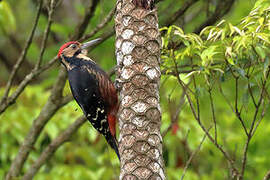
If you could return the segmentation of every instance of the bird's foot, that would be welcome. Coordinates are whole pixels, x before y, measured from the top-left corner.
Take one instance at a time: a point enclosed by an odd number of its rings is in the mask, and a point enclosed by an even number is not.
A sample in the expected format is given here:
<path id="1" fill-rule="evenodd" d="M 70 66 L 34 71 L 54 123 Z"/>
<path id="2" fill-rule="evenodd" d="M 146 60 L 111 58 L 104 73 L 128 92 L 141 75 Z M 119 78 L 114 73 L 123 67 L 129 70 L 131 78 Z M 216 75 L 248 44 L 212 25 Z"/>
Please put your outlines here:
<path id="1" fill-rule="evenodd" d="M 116 87 L 117 92 L 120 92 L 123 86 L 123 81 L 119 79 L 115 79 L 114 83 L 115 89 Z"/>

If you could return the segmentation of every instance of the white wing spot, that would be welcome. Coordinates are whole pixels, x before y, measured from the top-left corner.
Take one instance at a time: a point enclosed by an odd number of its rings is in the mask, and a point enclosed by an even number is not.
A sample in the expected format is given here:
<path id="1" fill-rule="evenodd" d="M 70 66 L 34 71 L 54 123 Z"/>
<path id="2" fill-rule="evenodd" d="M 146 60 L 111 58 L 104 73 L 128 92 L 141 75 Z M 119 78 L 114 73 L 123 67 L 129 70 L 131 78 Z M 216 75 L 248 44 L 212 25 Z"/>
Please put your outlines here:
<path id="1" fill-rule="evenodd" d="M 102 119 L 104 120 L 101 120 L 101 124 L 106 123 L 106 119 Z"/>
<path id="2" fill-rule="evenodd" d="M 96 117 L 95 118 L 91 118 L 95 121 L 96 121 L 98 117 L 98 112 L 100 111 L 102 114 L 104 111 L 105 110 L 98 107 L 96 111 Z"/>

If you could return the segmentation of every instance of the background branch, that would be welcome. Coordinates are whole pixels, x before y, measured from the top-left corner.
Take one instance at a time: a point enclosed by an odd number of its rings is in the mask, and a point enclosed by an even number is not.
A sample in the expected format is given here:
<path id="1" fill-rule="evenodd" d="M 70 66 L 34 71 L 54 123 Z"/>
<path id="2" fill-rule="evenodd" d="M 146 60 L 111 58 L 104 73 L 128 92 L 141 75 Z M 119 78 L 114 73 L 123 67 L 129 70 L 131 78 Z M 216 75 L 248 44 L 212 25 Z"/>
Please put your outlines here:
<path id="1" fill-rule="evenodd" d="M 191 0 L 187 1 L 182 5 L 180 9 L 175 12 L 172 17 L 167 20 L 164 25 L 165 26 L 169 26 L 174 24 L 180 17 L 184 15 L 184 14 L 191 6 L 197 2 L 199 1 L 197 0 Z"/>
<path id="2" fill-rule="evenodd" d="M 71 136 L 82 126 L 85 121 L 86 123 L 86 118 L 83 116 L 81 116 L 72 124 L 64 131 L 53 140 L 46 148 L 39 157 L 33 164 L 29 169 L 28 172 L 26 172 L 22 178 L 22 180 L 31 180 L 38 171 L 42 165 L 46 163 L 53 155 L 56 150 L 62 145 L 66 142 L 70 140 Z"/>
<path id="3" fill-rule="evenodd" d="M 214 24 L 222 17 L 228 13 L 231 9 L 235 1 L 236 0 L 221 0 L 223 1 L 218 1 L 218 5 L 217 5 L 215 10 L 213 14 L 206 19 L 199 27 L 194 30 L 194 33 L 199 34 L 203 28 L 204 29 L 207 26 L 209 26 Z"/>
<path id="4" fill-rule="evenodd" d="M 90 4 L 89 8 L 87 8 L 86 12 L 83 19 L 81 23 L 77 26 L 76 31 L 74 35 L 71 39 L 72 40 L 77 40 L 82 37 L 86 30 L 89 24 L 92 17 L 93 17 L 97 6 L 100 1 L 101 0 L 92 0 Z"/>
<path id="5" fill-rule="evenodd" d="M 199 145 L 195 150 L 196 151 L 193 151 L 185 165 L 182 176 L 181 175 L 181 180 L 183 180 L 185 176 L 187 170 L 192 161 L 192 160 L 199 151 L 200 150 L 203 143 L 206 137 L 206 135 L 205 133 Z M 209 127 L 208 132 L 210 129 Z"/>
<path id="6" fill-rule="evenodd" d="M 269 170 L 264 177 L 263 180 L 269 180 L 270 178 L 270 170 Z"/>
<path id="7" fill-rule="evenodd" d="M 20 146 L 19 151 L 16 157 L 13 161 L 11 165 L 10 169 L 6 177 L 6 180 L 12 179 L 14 177 L 18 176 L 28 156 L 30 151 L 32 150 L 35 143 L 45 125 L 56 112 L 60 107 L 60 105 L 64 105 L 62 103 L 62 93 L 64 86 L 66 78 L 66 73 L 64 68 L 62 68 L 60 72 L 57 80 L 52 89 L 51 94 L 46 104 L 41 111 L 39 115 L 33 122 L 32 126 L 24 140 L 23 144 Z"/>
<path id="8" fill-rule="evenodd" d="M 28 50 L 32 42 L 33 37 L 35 32 L 40 15 L 43 2 L 43 0 L 40 0 L 40 2 L 38 8 L 36 17 L 34 21 L 34 24 L 25 46 L 21 54 L 13 68 L 6 86 L 4 95 L 3 96 L 0 102 L 0 115 L 6 108 L 7 107 L 3 107 L 5 103 L 6 104 L 8 103 L 6 102 L 9 94 L 12 83 L 17 72 L 21 65 L 24 60 Z"/>

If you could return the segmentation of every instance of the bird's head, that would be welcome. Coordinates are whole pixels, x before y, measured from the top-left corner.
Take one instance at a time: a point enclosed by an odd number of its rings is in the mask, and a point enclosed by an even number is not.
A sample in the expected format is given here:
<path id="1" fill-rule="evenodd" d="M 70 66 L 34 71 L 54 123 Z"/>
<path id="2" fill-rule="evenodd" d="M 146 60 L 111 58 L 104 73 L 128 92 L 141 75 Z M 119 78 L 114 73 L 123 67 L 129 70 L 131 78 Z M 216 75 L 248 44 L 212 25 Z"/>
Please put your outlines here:
<path id="1" fill-rule="evenodd" d="M 101 40 L 99 37 L 98 39 L 92 40 L 88 42 L 82 44 L 77 41 L 72 41 L 68 42 L 61 46 L 61 47 L 58 52 L 58 57 L 65 66 L 67 66 L 69 63 L 69 59 L 73 59 L 77 57 L 78 58 L 84 58 L 91 59 L 86 57 L 87 53 L 87 48 L 88 48 L 94 45 Z"/>
<path id="2" fill-rule="evenodd" d="M 80 49 L 81 45 L 82 44 L 76 41 L 71 41 L 69 42 L 68 42 L 62 45 L 58 52 L 58 58 L 61 59 L 65 57 L 65 56 L 67 57 L 71 57 L 75 55 L 77 51 L 80 51 L 81 47 Z M 78 52 L 80 53 L 82 52 L 80 52 Z"/>

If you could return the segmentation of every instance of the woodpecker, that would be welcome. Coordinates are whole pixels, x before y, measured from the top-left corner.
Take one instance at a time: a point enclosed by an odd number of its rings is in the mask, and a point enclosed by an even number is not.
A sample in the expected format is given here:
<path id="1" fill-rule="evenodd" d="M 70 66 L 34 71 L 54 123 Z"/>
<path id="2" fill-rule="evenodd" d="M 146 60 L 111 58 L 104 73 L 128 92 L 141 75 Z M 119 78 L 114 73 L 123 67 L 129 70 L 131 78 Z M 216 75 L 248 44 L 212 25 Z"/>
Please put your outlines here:
<path id="1" fill-rule="evenodd" d="M 87 56 L 87 52 L 86 48 L 91 46 L 101 39 L 97 39 L 86 43 L 82 44 L 76 41 L 68 42 L 61 46 L 58 53 L 58 57 L 66 69 L 68 73 L 68 78 L 70 86 L 71 91 L 74 98 L 82 110 L 86 117 L 97 131 L 103 135 L 108 143 L 114 150 L 120 161 L 120 157 L 118 149 L 118 144 L 116 138 L 116 117 L 119 107 L 117 91 L 113 83 L 110 79 L 108 75 L 91 59 Z"/>

